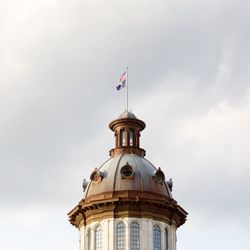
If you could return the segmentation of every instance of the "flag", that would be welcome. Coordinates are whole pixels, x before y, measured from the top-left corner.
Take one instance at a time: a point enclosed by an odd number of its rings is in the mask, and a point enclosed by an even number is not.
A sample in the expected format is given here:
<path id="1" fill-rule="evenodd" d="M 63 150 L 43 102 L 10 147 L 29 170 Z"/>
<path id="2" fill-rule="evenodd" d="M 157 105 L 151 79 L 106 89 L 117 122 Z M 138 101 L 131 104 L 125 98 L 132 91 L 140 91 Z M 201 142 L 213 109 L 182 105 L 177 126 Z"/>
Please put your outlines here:
<path id="1" fill-rule="evenodd" d="M 120 77 L 119 81 L 120 81 L 119 85 L 116 86 L 117 91 L 118 90 L 122 90 L 121 89 L 127 86 L 127 72 L 124 72 Z"/>

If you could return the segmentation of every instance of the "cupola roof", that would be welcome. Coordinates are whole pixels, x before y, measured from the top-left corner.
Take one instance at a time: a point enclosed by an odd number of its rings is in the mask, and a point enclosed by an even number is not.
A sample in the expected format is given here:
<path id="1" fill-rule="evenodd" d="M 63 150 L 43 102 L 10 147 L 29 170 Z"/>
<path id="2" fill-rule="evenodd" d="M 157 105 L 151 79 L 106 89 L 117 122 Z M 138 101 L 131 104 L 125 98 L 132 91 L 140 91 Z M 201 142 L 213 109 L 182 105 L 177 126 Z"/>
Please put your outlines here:
<path id="1" fill-rule="evenodd" d="M 119 117 L 119 119 L 128 118 L 133 119 L 137 119 L 135 115 L 130 111 L 125 111 L 122 113 L 121 114 Z"/>

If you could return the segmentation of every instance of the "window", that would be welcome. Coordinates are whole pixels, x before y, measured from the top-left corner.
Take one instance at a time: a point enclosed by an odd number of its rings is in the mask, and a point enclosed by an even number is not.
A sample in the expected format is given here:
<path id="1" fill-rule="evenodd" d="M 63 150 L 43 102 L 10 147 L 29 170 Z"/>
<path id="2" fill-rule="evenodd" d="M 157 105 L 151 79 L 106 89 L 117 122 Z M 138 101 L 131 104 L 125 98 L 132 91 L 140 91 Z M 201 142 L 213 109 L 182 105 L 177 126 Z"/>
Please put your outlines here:
<path id="1" fill-rule="evenodd" d="M 119 223 L 117 226 L 117 250 L 125 250 L 126 246 L 125 241 L 126 243 L 125 239 L 126 241 L 125 237 L 126 239 L 125 231 L 125 227 L 124 223 Z"/>
<path id="2" fill-rule="evenodd" d="M 165 250 L 168 250 L 168 231 L 169 230 L 165 229 L 165 243 L 166 245 Z"/>
<path id="3" fill-rule="evenodd" d="M 126 140 L 127 132 L 126 131 L 122 131 L 122 146 L 126 146 Z"/>
<path id="4" fill-rule="evenodd" d="M 161 231 L 159 226 L 154 226 L 153 229 L 153 250 L 161 250 Z"/>
<path id="5" fill-rule="evenodd" d="M 91 248 L 91 232 L 90 228 L 87 232 L 87 250 L 90 250 Z"/>
<path id="6" fill-rule="evenodd" d="M 132 146 L 134 145 L 134 132 L 133 131 L 129 131 L 129 145 Z"/>
<path id="7" fill-rule="evenodd" d="M 127 161 L 126 165 L 125 165 L 122 167 L 120 172 L 121 174 L 122 179 L 130 178 L 134 178 L 135 174 L 133 169 L 132 166 L 129 165 Z"/>
<path id="8" fill-rule="evenodd" d="M 139 250 L 140 248 L 140 242 L 139 225 L 136 223 L 132 223 L 130 227 L 130 250 Z"/>
<path id="9" fill-rule="evenodd" d="M 103 244 L 102 240 L 103 236 L 103 231 L 101 227 L 102 226 L 98 226 L 95 231 L 95 250 L 102 250 L 103 248 Z"/>

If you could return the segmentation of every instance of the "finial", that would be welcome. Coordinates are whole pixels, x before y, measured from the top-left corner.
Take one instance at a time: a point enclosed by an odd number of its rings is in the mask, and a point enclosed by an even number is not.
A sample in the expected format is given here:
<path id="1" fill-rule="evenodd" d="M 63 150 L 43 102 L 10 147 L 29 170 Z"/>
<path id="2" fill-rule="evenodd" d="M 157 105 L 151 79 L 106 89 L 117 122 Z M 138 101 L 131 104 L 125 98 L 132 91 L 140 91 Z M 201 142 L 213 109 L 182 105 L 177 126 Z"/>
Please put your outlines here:
<path id="1" fill-rule="evenodd" d="M 172 178 L 171 178 L 167 181 L 166 182 L 167 184 L 171 192 L 172 192 L 173 184 Z"/>
<path id="2" fill-rule="evenodd" d="M 88 183 L 84 177 L 82 185 L 83 189 L 83 192 L 85 192 L 86 188 L 88 184 Z"/>

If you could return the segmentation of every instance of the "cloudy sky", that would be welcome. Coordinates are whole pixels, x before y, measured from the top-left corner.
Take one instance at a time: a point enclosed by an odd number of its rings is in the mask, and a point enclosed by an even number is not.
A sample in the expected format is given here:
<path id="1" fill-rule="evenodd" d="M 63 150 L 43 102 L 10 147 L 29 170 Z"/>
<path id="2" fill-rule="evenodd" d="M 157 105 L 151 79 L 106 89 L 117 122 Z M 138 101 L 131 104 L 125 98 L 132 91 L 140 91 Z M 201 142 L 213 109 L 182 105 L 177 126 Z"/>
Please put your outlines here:
<path id="1" fill-rule="evenodd" d="M 249 250 L 250 196 L 250 145 L 250 2 L 243 0 L 125 0 L 109 0 L 105 1 L 87 0 L 21 0 L 1 0 L 0 5 L 0 241 L 1 249 L 15 250 L 78 249 L 78 232 L 67 220 L 67 214 L 82 197 L 81 179 L 88 178 L 93 169 L 108 159 L 108 152 L 114 145 L 113 133 L 108 129 L 109 122 L 117 117 L 125 108 L 125 90 L 116 91 L 117 80 L 127 64 L 129 68 L 129 107 L 138 117 L 146 122 L 147 126 L 141 137 L 142 146 L 147 152 L 146 158 L 157 167 L 161 167 L 168 178 L 172 177 L 174 182 L 173 194 L 179 204 L 189 212 L 188 221 L 178 231 L 178 250 L 238 249 Z"/>

